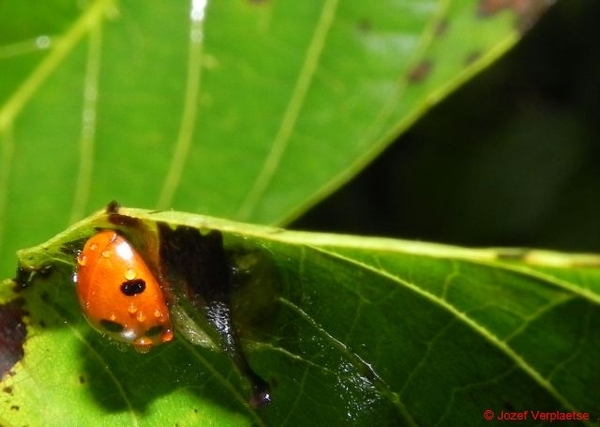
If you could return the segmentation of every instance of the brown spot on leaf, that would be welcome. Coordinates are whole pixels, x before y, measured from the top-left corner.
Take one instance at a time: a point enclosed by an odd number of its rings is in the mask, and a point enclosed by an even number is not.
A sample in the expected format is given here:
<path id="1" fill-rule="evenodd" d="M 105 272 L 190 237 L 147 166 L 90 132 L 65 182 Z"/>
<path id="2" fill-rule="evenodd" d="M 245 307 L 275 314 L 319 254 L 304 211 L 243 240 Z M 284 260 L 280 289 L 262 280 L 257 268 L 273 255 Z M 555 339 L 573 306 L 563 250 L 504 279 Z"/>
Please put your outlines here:
<path id="1" fill-rule="evenodd" d="M 414 83 L 418 83 L 423 81 L 429 76 L 431 72 L 433 67 L 433 63 L 429 60 L 423 60 L 413 68 L 409 71 L 408 78 L 409 82 Z"/>
<path id="2" fill-rule="evenodd" d="M 23 345 L 27 334 L 24 318 L 26 314 L 22 307 L 21 301 L 15 300 L 5 304 L 0 305 L 0 378 L 3 378 L 24 355 Z"/>
<path id="3" fill-rule="evenodd" d="M 479 16 L 484 17 L 488 17 L 493 15 L 503 10 L 508 8 L 508 4 L 512 2 L 512 0 L 479 0 L 479 5 L 478 12 Z"/>
<path id="4" fill-rule="evenodd" d="M 482 17 L 489 17 L 506 10 L 514 12 L 516 19 L 516 25 L 519 30 L 523 32 L 531 28 L 539 18 L 556 0 L 479 0 L 478 14 Z"/>
<path id="5" fill-rule="evenodd" d="M 465 59 L 465 65 L 470 65 L 477 61 L 482 56 L 481 52 L 477 51 L 472 52 L 468 53 Z"/>
<path id="6" fill-rule="evenodd" d="M 372 24 L 370 20 L 366 18 L 363 18 L 357 21 L 356 27 L 359 31 L 365 33 L 371 30 L 372 28 Z"/>
<path id="7" fill-rule="evenodd" d="M 439 22 L 435 30 L 435 36 L 439 38 L 444 36 L 447 33 L 449 25 L 448 20 L 444 19 Z"/>

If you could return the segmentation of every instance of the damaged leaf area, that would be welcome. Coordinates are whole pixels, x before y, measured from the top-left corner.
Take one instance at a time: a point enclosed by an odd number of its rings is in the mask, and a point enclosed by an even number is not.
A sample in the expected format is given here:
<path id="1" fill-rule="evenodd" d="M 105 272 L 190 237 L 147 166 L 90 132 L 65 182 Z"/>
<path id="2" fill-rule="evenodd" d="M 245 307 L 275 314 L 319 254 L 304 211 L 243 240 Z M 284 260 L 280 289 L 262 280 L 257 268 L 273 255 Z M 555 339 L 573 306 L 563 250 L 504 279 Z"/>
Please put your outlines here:
<path id="1" fill-rule="evenodd" d="M 287 231 L 171 211 L 159 212 L 110 206 L 37 247 L 20 251 L 17 279 L 3 283 L 3 297 L 0 324 L 4 369 L 0 415 L 0 425 L 60 425 L 67 416 L 84 424 L 145 425 L 348 425 L 453 425 L 480 425 L 488 414 L 528 410 L 574 412 L 596 417 L 600 384 L 597 355 L 600 351 L 600 255 L 574 255 L 528 250 L 479 250 L 387 239 Z M 141 353 L 94 330 L 82 314 L 72 277 L 83 243 L 100 230 L 114 230 L 138 251 L 160 280 L 174 327 L 174 339 Z"/>
<path id="2" fill-rule="evenodd" d="M 25 313 L 21 306 L 22 301 L 17 299 L 6 304 L 0 304 L 0 377 L 7 376 L 14 365 L 22 359 L 24 355 L 23 346 L 26 336 L 26 326 L 24 320 Z"/>

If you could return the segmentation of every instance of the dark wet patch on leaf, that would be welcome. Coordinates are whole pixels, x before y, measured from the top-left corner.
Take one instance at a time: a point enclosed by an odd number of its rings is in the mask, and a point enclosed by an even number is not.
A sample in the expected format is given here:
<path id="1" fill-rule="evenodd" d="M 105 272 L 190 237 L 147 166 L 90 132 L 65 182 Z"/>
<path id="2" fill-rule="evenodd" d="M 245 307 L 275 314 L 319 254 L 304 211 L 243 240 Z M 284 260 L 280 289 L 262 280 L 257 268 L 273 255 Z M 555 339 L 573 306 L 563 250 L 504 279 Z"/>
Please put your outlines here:
<path id="1" fill-rule="evenodd" d="M 539 18 L 556 0 L 479 0 L 478 13 L 480 17 L 491 17 L 503 11 L 511 11 L 515 14 L 516 20 L 516 25 L 519 31 L 523 32 L 529 30 Z"/>
<path id="2" fill-rule="evenodd" d="M 0 378 L 4 377 L 12 368 L 15 364 L 23 358 L 24 354 L 23 346 L 27 333 L 24 317 L 27 314 L 18 299 L 5 304 L 0 305 Z"/>
<path id="3" fill-rule="evenodd" d="M 232 323 L 230 299 L 232 291 L 231 267 L 223 246 L 223 237 L 220 231 L 212 230 L 205 234 L 201 234 L 198 229 L 185 226 L 179 226 L 173 229 L 166 223 L 157 223 L 159 234 L 159 255 L 161 275 L 171 282 L 183 287 L 194 308 L 203 313 L 206 321 L 216 332 L 220 348 L 234 363 L 238 369 L 248 380 L 252 389 L 250 404 L 254 407 L 262 407 L 270 402 L 270 385 L 253 371 L 247 361 L 238 337 L 238 332 Z"/>

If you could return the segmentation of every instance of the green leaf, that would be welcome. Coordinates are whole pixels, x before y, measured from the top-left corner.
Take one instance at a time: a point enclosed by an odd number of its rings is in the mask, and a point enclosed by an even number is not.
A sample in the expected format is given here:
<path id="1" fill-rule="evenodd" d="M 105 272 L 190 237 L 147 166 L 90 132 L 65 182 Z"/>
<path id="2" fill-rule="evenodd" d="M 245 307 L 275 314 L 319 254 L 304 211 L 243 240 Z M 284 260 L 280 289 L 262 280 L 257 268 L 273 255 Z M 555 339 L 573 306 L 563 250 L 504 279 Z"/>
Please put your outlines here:
<path id="1" fill-rule="evenodd" d="M 447 93 L 506 51 L 550 2 L 543 0 L 521 2 L 388 0 L 374 4 L 356 1 L 287 2 L 251 1 L 176 2 L 96 0 L 90 2 L 6 0 L 0 3 L 0 270 L 12 275 L 15 249 L 34 244 L 112 198 L 136 206 L 179 209 L 262 223 L 284 224 L 352 177 L 393 139 Z M 591 361 L 599 346 L 592 333 L 598 327 L 598 259 L 555 254 L 478 251 L 398 241 L 289 232 L 179 213 L 126 210 L 134 217 L 223 231 L 230 249 L 259 257 L 248 284 L 236 293 L 239 326 L 250 365 L 272 383 L 274 404 L 257 411 L 248 404 L 249 387 L 226 356 L 193 345 L 181 337 L 145 356 L 109 344 L 83 321 L 72 284 L 73 253 L 62 253 L 63 245 L 91 235 L 94 226 L 104 226 L 101 213 L 58 235 L 46 245 L 20 252 L 20 264 L 44 270 L 15 298 L 12 280 L 0 286 L 0 349 L 18 358 L 21 348 L 15 329 L 28 328 L 23 358 L 3 380 L 0 425 L 59 425 L 68 420 L 77 425 L 203 425 L 239 425 L 368 424 L 480 424 L 484 409 L 592 410 L 600 381 Z"/>
<path id="2" fill-rule="evenodd" d="M 260 223 L 281 224 L 300 214 L 356 174 L 396 136 L 455 87 L 494 60 L 517 41 L 528 18 L 536 17 L 547 1 L 537 0 L 501 5 L 489 0 L 424 1 L 420 0 L 387 0 L 376 4 L 354 0 L 324 0 L 316 2 L 234 1 L 189 2 L 95 0 L 86 2 L 67 0 L 46 1 L 42 6 L 27 0 L 0 1 L 0 271 L 10 275 L 13 252 L 42 240 L 110 200 L 150 208 L 171 208 Z"/>
<path id="3" fill-rule="evenodd" d="M 111 346 L 82 320 L 70 280 L 75 258 L 61 249 L 107 223 L 104 211 L 80 222 L 47 243 L 19 253 L 21 267 L 36 268 L 53 265 L 54 273 L 40 276 L 20 293 L 29 315 L 25 357 L 2 384 L 11 397 L 2 401 L 0 420 L 7 425 L 62 425 L 67 418 L 83 425 L 194 425 L 213 423 L 220 425 L 431 425 L 482 425 L 484 411 L 528 411 L 529 421 L 537 411 L 596 417 L 600 372 L 596 367 L 600 341 L 596 332 L 600 326 L 600 256 L 521 250 L 468 249 L 409 241 L 286 231 L 176 212 L 154 212 L 123 208 L 118 213 L 153 224 L 157 221 L 209 230 L 222 230 L 228 250 L 254 254 L 275 268 L 251 271 L 252 278 L 236 309 L 253 313 L 253 317 L 238 317 L 238 325 L 251 366 L 272 384 L 273 403 L 257 411 L 247 404 L 248 386 L 224 355 L 207 350 L 180 339 L 144 354 Z"/>

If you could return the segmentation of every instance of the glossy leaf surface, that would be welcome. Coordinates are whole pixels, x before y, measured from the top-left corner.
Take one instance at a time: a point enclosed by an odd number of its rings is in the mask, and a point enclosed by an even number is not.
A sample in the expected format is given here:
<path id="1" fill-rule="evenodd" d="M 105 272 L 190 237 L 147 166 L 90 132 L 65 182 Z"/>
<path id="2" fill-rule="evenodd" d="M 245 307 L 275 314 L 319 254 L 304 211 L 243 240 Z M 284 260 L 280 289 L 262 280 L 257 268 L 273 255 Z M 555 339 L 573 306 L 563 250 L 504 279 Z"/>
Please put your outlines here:
<path id="1" fill-rule="evenodd" d="M 254 313 L 253 321 L 241 318 L 238 323 L 252 367 L 272 384 L 273 404 L 256 411 L 247 404 L 247 385 L 222 354 L 210 352 L 180 339 L 144 355 L 111 346 L 82 320 L 70 283 L 70 258 L 58 249 L 66 243 L 90 233 L 92 227 L 106 225 L 102 213 L 69 229 L 46 244 L 20 253 L 22 266 L 55 265 L 56 273 L 39 279 L 21 293 L 30 316 L 25 358 L 2 384 L 10 396 L 0 409 L 0 419 L 7 425 L 33 424 L 60 425 L 66 416 L 88 426 L 112 423 L 123 425 L 195 425 L 213 422 L 222 425 L 368 425 L 376 422 L 390 425 L 468 425 L 482 425 L 485 410 L 504 411 L 582 412 L 595 418 L 600 375 L 596 367 L 600 341 L 597 332 L 600 325 L 600 257 L 535 251 L 477 250 L 394 240 L 292 232 L 173 212 L 154 213 L 123 208 L 122 213 L 152 223 L 156 221 L 222 231 L 228 245 L 266 259 L 276 268 L 253 272 L 254 281 L 244 297 L 246 311 Z"/>

